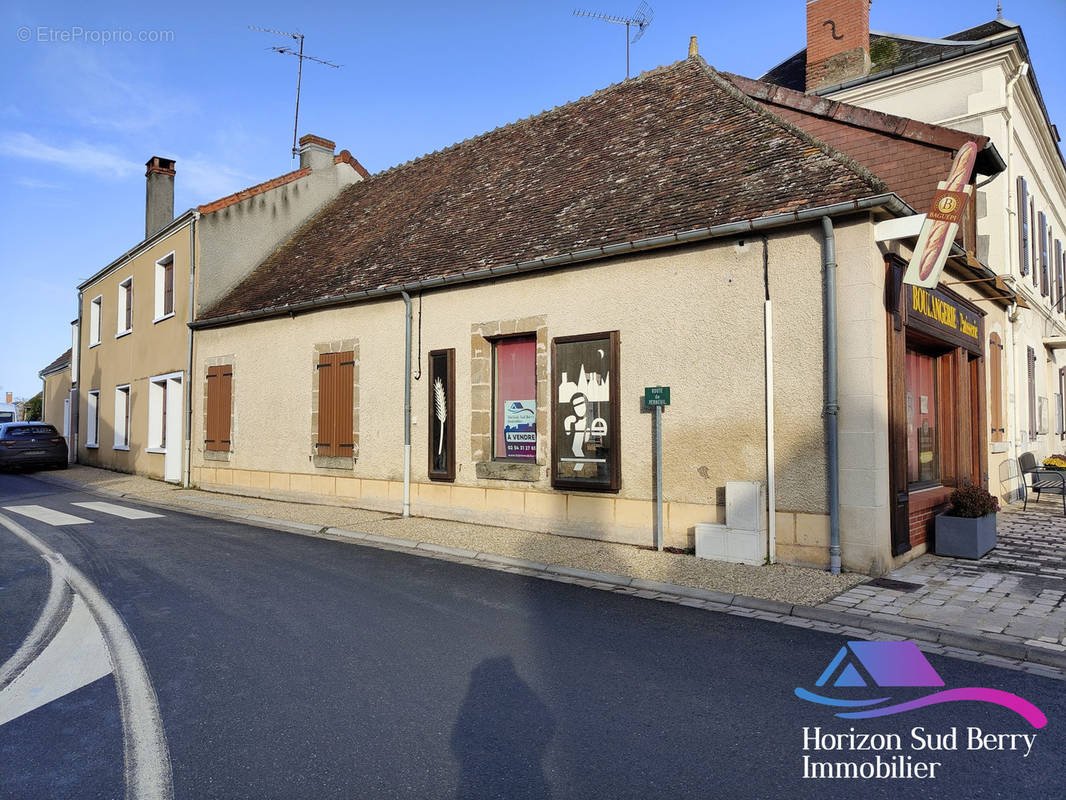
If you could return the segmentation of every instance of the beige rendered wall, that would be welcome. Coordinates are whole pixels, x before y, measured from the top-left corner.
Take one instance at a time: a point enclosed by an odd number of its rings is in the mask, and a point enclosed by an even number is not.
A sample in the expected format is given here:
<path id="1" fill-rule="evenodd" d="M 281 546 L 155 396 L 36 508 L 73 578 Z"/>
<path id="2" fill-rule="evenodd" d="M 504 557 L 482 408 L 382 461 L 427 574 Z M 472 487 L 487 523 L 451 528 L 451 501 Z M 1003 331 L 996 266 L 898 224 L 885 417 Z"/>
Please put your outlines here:
<path id="1" fill-rule="evenodd" d="M 432 483 L 426 477 L 428 396 L 425 380 L 413 381 L 412 512 L 651 545 L 652 541 L 652 421 L 641 409 L 643 386 L 671 385 L 673 402 L 663 415 L 664 493 L 668 546 L 690 547 L 695 522 L 723 520 L 722 489 L 728 480 L 765 480 L 763 299 L 763 242 L 758 236 L 647 254 L 569 269 L 424 294 L 422 301 L 422 369 L 429 350 L 455 348 L 457 475 L 454 484 Z M 403 460 L 403 302 L 399 298 L 197 332 L 194 375 L 202 383 L 208 364 L 234 364 L 233 447 L 226 461 L 204 458 L 202 392 L 194 391 L 193 482 L 261 493 L 318 494 L 366 507 L 399 511 Z M 537 331 L 545 345 L 554 337 L 619 330 L 622 480 L 618 495 L 552 490 L 549 475 L 549 430 L 540 430 L 537 478 L 526 482 L 477 478 L 472 435 L 472 328 L 487 322 L 503 332 Z M 788 560 L 822 563 L 828 542 L 823 410 L 821 228 L 812 226 L 769 237 L 767 254 L 774 311 L 779 520 L 786 530 L 779 543 Z M 359 459 L 351 471 L 315 468 L 311 454 L 312 375 L 315 345 L 343 340 L 357 343 Z M 866 217 L 838 229 L 838 257 L 856 293 L 871 285 L 881 267 Z M 887 509 L 872 492 L 850 499 L 857 564 L 878 548 L 875 538 L 887 530 Z M 869 408 L 871 355 L 865 350 L 849 354 L 865 371 L 842 381 L 842 397 Z M 862 329 L 862 339 L 878 338 L 883 359 L 884 315 L 875 316 L 881 292 L 848 318 L 849 331 Z M 871 466 L 856 454 L 873 440 L 868 436 L 846 441 L 843 449 L 865 481 Z M 883 425 L 887 412 L 863 410 L 848 425 Z M 550 388 L 537 407 L 550 405 Z"/>
<path id="2" fill-rule="evenodd" d="M 186 224 L 82 290 L 80 315 L 81 319 L 78 458 L 80 463 L 163 478 L 165 454 L 147 452 L 149 413 L 148 387 L 152 376 L 185 371 L 187 365 L 190 231 Z M 174 253 L 174 315 L 155 323 L 155 262 Z M 114 449 L 116 386 L 130 384 L 130 450 Z M 116 338 L 119 285 L 132 275 L 134 296 L 132 332 Z M 89 424 L 87 409 L 89 391 L 100 390 L 98 448 L 86 447 Z M 97 295 L 102 296 L 100 345 L 90 346 L 90 304 Z M 181 447 L 179 441 L 167 445 Z"/>
<path id="3" fill-rule="evenodd" d="M 64 416 L 64 401 L 68 399 L 71 386 L 71 373 L 70 368 L 43 377 L 42 411 L 43 421 L 53 424 L 63 434 Z"/>

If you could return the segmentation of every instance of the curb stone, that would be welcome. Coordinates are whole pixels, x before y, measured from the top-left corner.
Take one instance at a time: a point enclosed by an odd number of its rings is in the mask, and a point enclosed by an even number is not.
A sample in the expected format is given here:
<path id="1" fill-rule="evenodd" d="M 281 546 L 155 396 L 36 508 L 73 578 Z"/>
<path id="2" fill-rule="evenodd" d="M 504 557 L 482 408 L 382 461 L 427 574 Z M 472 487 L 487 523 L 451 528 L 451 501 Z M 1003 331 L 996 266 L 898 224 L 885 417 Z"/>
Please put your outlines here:
<path id="1" fill-rule="evenodd" d="M 48 475 L 37 478 L 74 490 L 116 498 L 124 498 L 146 505 L 202 517 L 238 522 L 305 535 L 336 536 L 352 542 L 427 557 L 462 559 L 463 563 L 474 565 L 478 562 L 528 570 L 543 579 L 568 578 L 602 584 L 610 591 L 625 589 L 657 593 L 656 599 L 687 605 L 698 601 L 704 610 L 737 614 L 751 618 L 755 612 L 765 612 L 759 619 L 781 623 L 790 619 L 826 623 L 842 628 L 837 634 L 883 633 L 920 641 L 935 647 L 956 647 L 1000 659 L 1011 659 L 1002 664 L 1020 670 L 1025 664 L 1036 665 L 1043 675 L 1048 668 L 1062 671 L 1048 676 L 1066 680 L 1066 651 L 1055 651 L 1012 641 L 1001 635 L 991 634 L 984 636 L 934 628 L 926 625 L 860 615 L 844 611 L 733 594 L 569 567 L 401 538 L 261 516 L 192 508 L 176 503 L 144 498 L 104 488 L 95 488 Z"/>

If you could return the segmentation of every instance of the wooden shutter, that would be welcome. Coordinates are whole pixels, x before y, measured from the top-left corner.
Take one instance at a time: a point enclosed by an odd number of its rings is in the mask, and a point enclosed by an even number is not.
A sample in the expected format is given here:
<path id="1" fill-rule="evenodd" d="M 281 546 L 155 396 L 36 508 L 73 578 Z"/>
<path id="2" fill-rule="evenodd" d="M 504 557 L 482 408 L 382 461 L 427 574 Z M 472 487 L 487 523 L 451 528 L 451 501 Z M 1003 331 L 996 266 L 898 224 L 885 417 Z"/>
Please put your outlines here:
<path id="1" fill-rule="evenodd" d="M 1055 279 L 1053 284 L 1054 288 L 1052 296 L 1053 301 L 1053 305 L 1060 313 L 1063 309 L 1063 295 L 1066 294 L 1066 275 L 1064 275 L 1063 251 L 1061 241 L 1056 238 L 1054 246 L 1053 274 Z"/>
<path id="2" fill-rule="evenodd" d="M 997 333 L 992 333 L 989 339 L 989 380 L 991 385 L 990 392 L 990 414 L 991 440 L 996 442 L 1005 440 L 1005 431 L 1003 423 L 1002 400 L 1002 356 L 1003 346 Z"/>
<path id="3" fill-rule="evenodd" d="M 125 296 L 125 330 L 132 330 L 133 293 L 132 279 L 126 287 Z"/>
<path id="4" fill-rule="evenodd" d="M 1030 196 L 1029 215 L 1032 227 L 1030 236 L 1032 259 L 1032 269 L 1031 274 L 1032 284 L 1035 288 L 1038 284 L 1038 265 L 1039 261 L 1038 240 L 1036 228 L 1037 218 L 1035 207 L 1035 199 Z"/>
<path id="5" fill-rule="evenodd" d="M 1030 439 L 1035 439 L 1037 435 L 1037 404 L 1035 378 L 1036 356 L 1034 349 L 1027 346 L 1028 397 L 1029 423 L 1029 433 Z"/>
<path id="6" fill-rule="evenodd" d="M 354 382 L 354 350 L 335 353 L 322 353 L 318 365 L 319 392 L 318 427 L 316 446 L 317 455 L 336 457 L 354 457 L 353 404 Z"/>
<path id="7" fill-rule="evenodd" d="M 205 436 L 205 449 L 216 451 L 229 451 L 231 443 L 232 374 L 232 365 L 210 366 L 207 372 L 207 416 Z"/>
<path id="8" fill-rule="evenodd" d="M 1041 295 L 1045 297 L 1049 295 L 1048 276 L 1048 240 L 1050 232 L 1048 228 L 1046 213 L 1041 211 L 1039 214 L 1039 228 L 1038 232 L 1039 240 L 1039 256 L 1040 271 L 1039 282 Z"/>
<path id="9" fill-rule="evenodd" d="M 1030 233 L 1029 200 L 1026 180 L 1019 176 L 1017 180 L 1020 259 L 1020 273 L 1023 277 L 1029 273 L 1030 265 Z"/>
<path id="10" fill-rule="evenodd" d="M 173 313 L 174 309 L 173 294 L 174 284 L 173 261 L 164 265 L 164 288 L 163 315 Z"/>

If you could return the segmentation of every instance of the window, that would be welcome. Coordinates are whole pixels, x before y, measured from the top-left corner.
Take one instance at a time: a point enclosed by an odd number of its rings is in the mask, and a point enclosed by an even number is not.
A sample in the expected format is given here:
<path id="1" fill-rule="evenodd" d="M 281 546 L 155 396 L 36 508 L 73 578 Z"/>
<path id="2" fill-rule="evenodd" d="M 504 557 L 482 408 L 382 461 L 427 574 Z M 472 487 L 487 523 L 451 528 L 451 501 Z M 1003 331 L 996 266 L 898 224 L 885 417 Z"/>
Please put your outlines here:
<path id="1" fill-rule="evenodd" d="M 493 342 L 493 455 L 494 459 L 535 462 L 537 450 L 536 409 L 536 338 L 523 336 L 498 339 Z"/>
<path id="2" fill-rule="evenodd" d="M 1038 235 L 1035 228 L 1037 221 L 1037 217 L 1035 209 L 1035 199 L 1030 195 L 1029 216 L 1033 229 L 1030 234 L 1032 257 L 1032 284 L 1034 287 L 1038 286 L 1039 262 Z"/>
<path id="3" fill-rule="evenodd" d="M 553 460 L 552 478 L 554 487 L 616 492 L 620 487 L 620 451 L 618 385 L 618 331 L 557 338 L 552 341 L 553 386 L 552 430 Z"/>
<path id="4" fill-rule="evenodd" d="M 450 481 L 455 479 L 455 446 L 454 367 L 455 349 L 430 351 L 429 356 L 429 419 L 428 477 L 433 480 Z"/>
<path id="5" fill-rule="evenodd" d="M 1030 273 L 1030 225 L 1028 192 L 1026 180 L 1022 177 L 1017 177 L 1018 206 L 1019 245 L 1020 253 L 1020 274 L 1024 276 Z"/>
<path id="6" fill-rule="evenodd" d="M 174 312 L 174 254 L 172 253 L 156 263 L 155 272 L 155 321 L 157 322 L 172 316 Z"/>
<path id="7" fill-rule="evenodd" d="M 205 449 L 213 451 L 229 451 L 231 447 L 232 382 L 233 372 L 232 365 L 210 366 L 207 371 L 206 404 Z"/>
<path id="8" fill-rule="evenodd" d="M 98 447 L 99 417 L 99 390 L 91 390 L 87 396 L 87 420 L 86 447 Z"/>
<path id="9" fill-rule="evenodd" d="M 989 338 L 988 356 L 990 401 L 989 410 L 989 423 L 991 427 L 991 441 L 996 442 L 1006 441 L 1003 417 L 1003 378 L 1002 374 L 1003 354 L 1004 347 L 998 334 L 993 332 Z"/>
<path id="10" fill-rule="evenodd" d="M 1039 281 L 1040 291 L 1042 296 L 1047 297 L 1049 293 L 1048 280 L 1049 265 L 1048 260 L 1048 240 L 1050 232 L 1047 225 L 1047 219 L 1045 213 L 1041 211 L 1038 216 L 1039 220 L 1038 231 L 1039 245 L 1039 264 L 1040 270 Z"/>
<path id="11" fill-rule="evenodd" d="M 114 440 L 114 449 L 128 450 L 130 439 L 129 431 L 130 415 L 130 385 L 116 386 L 115 395 Z"/>
<path id="12" fill-rule="evenodd" d="M 1027 374 L 1028 396 L 1029 426 L 1029 436 L 1031 440 L 1035 440 L 1037 436 L 1037 407 L 1035 373 L 1036 371 L 1036 355 L 1034 350 L 1031 346 L 1027 348 Z"/>
<path id="13" fill-rule="evenodd" d="M 1064 255 L 1061 241 L 1056 238 L 1054 249 L 1055 256 L 1054 260 L 1055 270 L 1055 290 L 1053 294 L 1053 306 L 1061 313 L 1063 310 L 1064 295 L 1066 295 L 1066 259 Z"/>
<path id="14" fill-rule="evenodd" d="M 940 456 L 937 433 L 938 423 L 937 366 L 935 357 L 907 348 L 905 360 L 908 470 L 908 483 L 913 484 L 934 484 L 940 480 L 939 461 Z"/>
<path id="15" fill-rule="evenodd" d="M 354 417 L 353 413 L 354 391 L 354 350 L 334 353 L 320 353 L 318 367 L 318 408 L 317 437 L 315 445 L 316 455 L 324 457 L 337 457 L 354 458 Z"/>
<path id="16" fill-rule="evenodd" d="M 116 338 L 128 333 L 132 330 L 133 307 L 133 297 L 132 276 L 123 281 L 119 286 L 117 310 L 118 315 L 117 320 L 117 329 Z"/>
<path id="17" fill-rule="evenodd" d="M 147 443 L 149 451 L 165 452 L 167 443 L 167 376 L 152 377 L 149 382 L 148 437 Z"/>
<path id="18" fill-rule="evenodd" d="M 97 296 L 91 301 L 90 308 L 89 330 L 90 334 L 90 347 L 99 344 L 101 340 L 101 324 L 102 302 L 102 296 Z"/>

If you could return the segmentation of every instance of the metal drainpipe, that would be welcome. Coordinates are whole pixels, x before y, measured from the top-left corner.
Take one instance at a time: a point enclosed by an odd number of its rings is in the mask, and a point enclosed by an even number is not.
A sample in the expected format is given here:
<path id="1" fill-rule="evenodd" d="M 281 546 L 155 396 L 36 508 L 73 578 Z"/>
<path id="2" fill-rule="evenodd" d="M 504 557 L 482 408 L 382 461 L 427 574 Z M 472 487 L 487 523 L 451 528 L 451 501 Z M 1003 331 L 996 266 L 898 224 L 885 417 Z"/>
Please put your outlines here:
<path id="1" fill-rule="evenodd" d="M 765 399 L 765 419 L 767 443 L 766 454 L 768 521 L 768 558 L 770 563 L 776 563 L 776 493 L 775 434 L 774 406 L 775 400 L 773 363 L 774 351 L 772 321 L 773 311 L 769 285 L 768 237 L 763 234 L 763 264 L 765 293 L 764 306 L 764 317 Z"/>
<path id="2" fill-rule="evenodd" d="M 830 518 L 830 573 L 840 574 L 841 563 L 839 508 L 838 386 L 837 381 L 838 356 L 837 343 L 836 281 L 835 238 L 831 217 L 822 216 L 822 225 L 824 242 L 823 261 L 825 272 L 826 332 L 826 396 L 824 410 L 827 422 L 828 495 Z"/>
<path id="3" fill-rule="evenodd" d="M 184 459 L 182 481 L 183 488 L 189 488 L 191 484 L 191 452 L 192 410 L 192 396 L 193 345 L 194 329 L 190 326 L 188 330 L 187 353 L 187 366 L 184 382 L 186 417 L 184 444 Z M 195 227 L 200 215 L 198 211 L 193 213 L 190 224 L 189 287 L 189 307 L 188 312 L 189 324 L 195 320 L 195 250 L 196 246 Z M 166 391 L 162 402 L 167 403 Z"/>
<path id="4" fill-rule="evenodd" d="M 405 355 L 404 388 L 404 433 L 403 502 L 402 517 L 406 518 L 410 516 L 410 505 L 411 427 L 411 386 L 410 382 L 411 366 L 411 350 L 412 346 L 411 335 L 412 312 L 411 299 L 407 291 L 401 290 L 401 295 L 405 304 Z"/>

